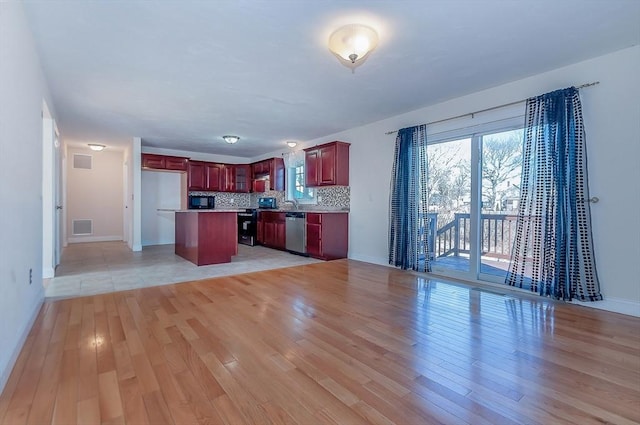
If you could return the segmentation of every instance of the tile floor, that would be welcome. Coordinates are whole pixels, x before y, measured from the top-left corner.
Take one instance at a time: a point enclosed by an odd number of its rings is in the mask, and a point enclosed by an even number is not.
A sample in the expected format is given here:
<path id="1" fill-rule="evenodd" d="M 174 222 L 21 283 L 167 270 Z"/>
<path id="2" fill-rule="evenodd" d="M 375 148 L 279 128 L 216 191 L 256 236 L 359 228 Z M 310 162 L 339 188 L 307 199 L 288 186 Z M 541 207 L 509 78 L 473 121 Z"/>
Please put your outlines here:
<path id="1" fill-rule="evenodd" d="M 187 281 L 308 264 L 321 261 L 259 246 L 239 245 L 238 255 L 233 257 L 231 263 L 198 267 L 192 263 L 174 254 L 174 245 L 145 246 L 141 252 L 131 252 L 124 242 L 95 242 L 87 243 L 69 244 L 63 251 L 61 263 L 56 270 L 56 276 L 45 283 L 45 297 L 50 298 L 64 298 L 98 294 Z"/>

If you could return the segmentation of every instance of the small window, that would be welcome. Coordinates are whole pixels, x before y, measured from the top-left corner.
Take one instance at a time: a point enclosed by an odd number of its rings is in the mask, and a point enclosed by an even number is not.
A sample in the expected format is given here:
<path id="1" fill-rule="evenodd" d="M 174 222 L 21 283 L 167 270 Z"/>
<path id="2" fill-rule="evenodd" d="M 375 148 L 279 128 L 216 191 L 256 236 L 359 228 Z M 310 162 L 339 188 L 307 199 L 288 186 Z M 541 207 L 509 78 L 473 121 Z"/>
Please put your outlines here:
<path id="1" fill-rule="evenodd" d="M 303 204 L 316 204 L 316 192 L 315 188 L 308 188 L 304 186 L 305 181 L 304 164 L 288 168 L 287 177 L 287 200 L 294 200 Z"/>

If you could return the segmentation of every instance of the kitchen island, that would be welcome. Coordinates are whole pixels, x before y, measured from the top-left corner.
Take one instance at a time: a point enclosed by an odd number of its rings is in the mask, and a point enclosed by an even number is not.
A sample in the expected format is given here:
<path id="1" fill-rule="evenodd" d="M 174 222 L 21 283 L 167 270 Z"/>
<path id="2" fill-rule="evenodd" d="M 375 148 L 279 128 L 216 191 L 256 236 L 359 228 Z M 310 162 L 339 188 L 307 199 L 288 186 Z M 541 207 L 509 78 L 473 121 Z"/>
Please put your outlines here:
<path id="1" fill-rule="evenodd" d="M 233 255 L 237 255 L 237 239 L 238 235 L 237 226 L 237 210 L 213 210 L 180 210 L 175 212 L 175 254 L 180 256 L 199 266 L 212 264 L 229 263 Z"/>

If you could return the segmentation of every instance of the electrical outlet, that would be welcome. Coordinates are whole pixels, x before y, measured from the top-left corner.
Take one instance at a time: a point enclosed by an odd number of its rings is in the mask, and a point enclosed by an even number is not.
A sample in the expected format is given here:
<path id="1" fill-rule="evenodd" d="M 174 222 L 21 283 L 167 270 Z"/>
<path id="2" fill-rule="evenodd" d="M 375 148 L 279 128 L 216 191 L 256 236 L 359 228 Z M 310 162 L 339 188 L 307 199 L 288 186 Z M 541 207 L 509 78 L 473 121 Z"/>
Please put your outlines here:
<path id="1" fill-rule="evenodd" d="M 232 197 L 230 200 L 231 205 L 232 204 L 234 204 L 234 200 Z"/>
<path id="2" fill-rule="evenodd" d="M 322 202 L 322 196 L 318 195 L 317 198 L 317 200 L 318 202 Z"/>
<path id="3" fill-rule="evenodd" d="M 33 273 L 32 273 L 33 271 L 31 267 L 29 270 L 29 283 L 31 286 L 33 278 Z"/>

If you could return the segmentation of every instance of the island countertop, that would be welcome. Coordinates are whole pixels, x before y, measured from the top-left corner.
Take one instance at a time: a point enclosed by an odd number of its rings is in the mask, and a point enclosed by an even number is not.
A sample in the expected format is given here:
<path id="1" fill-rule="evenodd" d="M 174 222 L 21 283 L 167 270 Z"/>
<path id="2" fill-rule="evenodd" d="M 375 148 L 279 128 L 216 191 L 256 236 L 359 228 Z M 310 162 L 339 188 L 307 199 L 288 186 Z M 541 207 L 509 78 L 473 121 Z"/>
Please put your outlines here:
<path id="1" fill-rule="evenodd" d="M 219 209 L 196 209 L 172 210 L 168 210 L 166 211 L 171 211 L 183 213 L 225 213 L 234 212 L 232 213 L 244 212 L 247 210 L 245 209 L 230 209 L 223 208 Z"/>

